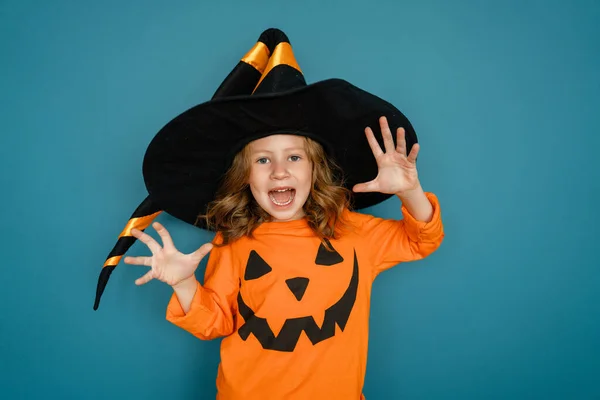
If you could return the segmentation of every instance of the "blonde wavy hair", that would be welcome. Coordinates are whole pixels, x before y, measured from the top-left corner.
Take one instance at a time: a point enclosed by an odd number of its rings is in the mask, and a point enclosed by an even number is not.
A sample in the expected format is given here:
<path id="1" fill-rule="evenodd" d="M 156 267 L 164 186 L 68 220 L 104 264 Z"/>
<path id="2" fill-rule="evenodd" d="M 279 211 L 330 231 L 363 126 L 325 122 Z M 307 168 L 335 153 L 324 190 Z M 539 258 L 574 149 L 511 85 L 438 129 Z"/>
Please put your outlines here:
<path id="1" fill-rule="evenodd" d="M 243 236 L 253 237 L 253 232 L 261 223 L 271 221 L 271 216 L 259 206 L 252 194 L 248 183 L 251 165 L 250 152 L 250 146 L 246 145 L 234 158 L 232 164 L 224 177 L 221 185 L 216 194 L 215 200 L 208 205 L 206 214 L 198 216 L 205 221 L 208 228 L 220 232 L 223 238 L 222 242 L 214 245 L 219 246 L 225 245 Z M 335 162 L 330 159 L 321 145 L 308 137 L 304 137 L 304 147 L 312 166 L 312 186 L 308 197 L 303 207 L 309 227 L 328 249 L 330 249 L 328 239 L 338 238 L 342 229 L 347 225 L 343 218 L 343 212 L 345 208 L 351 209 L 351 192 L 343 186 L 342 172 Z"/>

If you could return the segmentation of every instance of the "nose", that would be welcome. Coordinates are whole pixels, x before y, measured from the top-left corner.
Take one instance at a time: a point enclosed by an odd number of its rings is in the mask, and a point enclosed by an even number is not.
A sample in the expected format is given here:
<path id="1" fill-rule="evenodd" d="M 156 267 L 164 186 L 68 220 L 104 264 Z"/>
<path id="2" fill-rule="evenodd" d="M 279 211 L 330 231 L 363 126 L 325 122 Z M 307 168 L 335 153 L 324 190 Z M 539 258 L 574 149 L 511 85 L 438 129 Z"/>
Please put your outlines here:
<path id="1" fill-rule="evenodd" d="M 297 277 L 295 278 L 287 279 L 286 282 L 287 286 L 294 295 L 299 302 L 304 295 L 306 289 L 310 279 L 303 277 Z"/>
<path id="2" fill-rule="evenodd" d="M 289 176 L 289 174 L 284 164 L 285 163 L 277 162 L 273 162 L 272 172 L 271 173 L 271 177 L 275 179 L 281 179 L 285 178 Z"/>

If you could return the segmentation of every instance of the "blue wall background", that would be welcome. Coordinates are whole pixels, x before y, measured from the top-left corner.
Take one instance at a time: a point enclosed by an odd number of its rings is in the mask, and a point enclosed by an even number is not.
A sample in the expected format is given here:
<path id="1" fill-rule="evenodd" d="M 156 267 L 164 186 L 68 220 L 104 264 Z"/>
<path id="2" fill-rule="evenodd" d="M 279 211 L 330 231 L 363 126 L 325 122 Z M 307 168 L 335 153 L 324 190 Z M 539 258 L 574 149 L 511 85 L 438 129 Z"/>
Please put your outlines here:
<path id="1" fill-rule="evenodd" d="M 2 179 L 2 287 L 0 294 L 0 395 L 3 399 L 42 398 L 53 394 L 62 399 L 213 399 L 219 342 L 202 342 L 165 321 L 165 307 L 172 289 L 158 282 L 137 288 L 133 283 L 146 269 L 121 265 L 112 276 L 98 311 L 92 310 L 98 274 L 106 256 L 135 206 L 147 195 L 140 170 L 145 148 L 156 132 L 174 115 L 208 98 L 242 55 L 252 46 L 263 29 L 274 26 L 288 33 L 308 82 L 339 76 L 393 102 L 413 120 L 422 144 L 419 166 L 423 186 L 440 196 L 448 238 L 428 260 L 391 269 L 374 283 L 369 361 L 365 390 L 368 399 L 591 399 L 600 397 L 600 275 L 598 258 L 600 163 L 595 158 L 600 145 L 600 4 L 596 1 L 375 1 L 232 2 L 226 1 L 3 1 L 0 5 L 1 100 L 0 167 Z M 211 237 L 167 215 L 159 216 L 183 251 L 191 251 Z M 369 210 L 382 217 L 398 217 L 399 203 L 393 199 Z M 149 254 L 138 242 L 128 254 Z"/>

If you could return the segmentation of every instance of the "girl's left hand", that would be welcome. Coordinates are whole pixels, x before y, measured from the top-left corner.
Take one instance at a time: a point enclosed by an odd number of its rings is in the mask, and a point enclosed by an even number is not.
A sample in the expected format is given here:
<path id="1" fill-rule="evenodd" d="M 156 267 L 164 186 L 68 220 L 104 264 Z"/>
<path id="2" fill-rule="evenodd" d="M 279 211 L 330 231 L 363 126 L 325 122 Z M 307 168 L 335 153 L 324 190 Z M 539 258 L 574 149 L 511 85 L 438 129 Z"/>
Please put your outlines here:
<path id="1" fill-rule="evenodd" d="M 386 152 L 383 152 L 375 138 L 373 132 L 369 126 L 365 130 L 367 139 L 375 157 L 378 168 L 378 174 L 376 178 L 368 182 L 360 183 L 353 187 L 353 192 L 379 192 L 389 194 L 401 194 L 411 190 L 416 189 L 420 186 L 416 165 L 416 160 L 419 150 L 419 144 L 415 143 L 412 148 L 410 154 L 406 156 L 406 144 L 405 131 L 402 127 L 397 129 L 397 145 L 394 147 L 392 135 L 386 118 L 382 116 L 379 120 L 385 148 Z"/>

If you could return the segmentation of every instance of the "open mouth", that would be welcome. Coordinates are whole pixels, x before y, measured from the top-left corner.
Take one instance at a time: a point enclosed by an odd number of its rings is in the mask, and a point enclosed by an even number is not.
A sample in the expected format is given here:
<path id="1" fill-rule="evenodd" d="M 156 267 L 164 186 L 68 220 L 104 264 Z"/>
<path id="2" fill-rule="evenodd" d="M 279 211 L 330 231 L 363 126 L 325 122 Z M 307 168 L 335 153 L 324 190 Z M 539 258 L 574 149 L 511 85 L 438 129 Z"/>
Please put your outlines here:
<path id="1" fill-rule="evenodd" d="M 292 188 L 281 188 L 269 191 L 269 197 L 274 204 L 278 206 L 286 206 L 292 203 L 295 196 L 296 190 Z"/>

